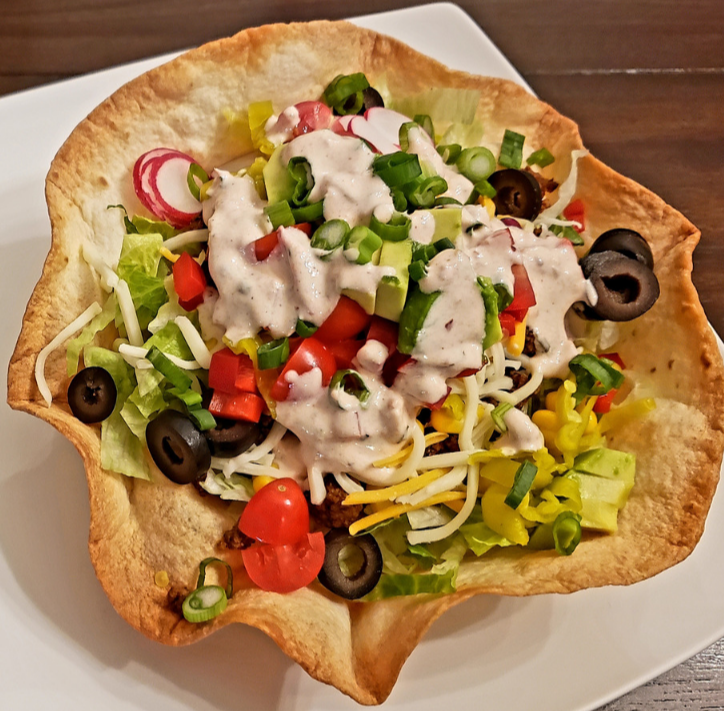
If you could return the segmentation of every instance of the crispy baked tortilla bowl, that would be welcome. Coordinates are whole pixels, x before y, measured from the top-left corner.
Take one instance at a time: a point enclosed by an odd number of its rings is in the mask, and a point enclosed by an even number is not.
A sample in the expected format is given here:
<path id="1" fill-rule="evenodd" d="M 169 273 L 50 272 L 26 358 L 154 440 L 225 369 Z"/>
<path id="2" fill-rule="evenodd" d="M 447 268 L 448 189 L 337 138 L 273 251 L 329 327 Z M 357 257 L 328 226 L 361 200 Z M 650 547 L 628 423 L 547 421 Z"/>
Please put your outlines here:
<path id="1" fill-rule="evenodd" d="M 320 23 L 260 27 L 196 49 L 122 87 L 77 127 L 53 161 L 45 186 L 52 227 L 52 248 L 28 306 L 9 372 L 9 404 L 46 420 L 74 443 L 84 460 L 90 496 L 90 554 L 99 579 L 113 606 L 130 624 L 154 640 L 173 645 L 192 643 L 228 624 L 238 621 L 262 629 L 313 677 L 333 685 L 363 704 L 381 703 L 389 694 L 404 662 L 434 620 L 447 609 L 478 593 L 522 596 L 632 583 L 654 575 L 687 557 L 699 540 L 719 476 L 724 439 L 721 400 L 724 381 L 721 357 L 691 281 L 691 255 L 700 235 L 694 226 L 655 195 L 588 156 L 579 161 L 578 194 L 585 202 L 590 236 L 621 225 L 641 232 L 652 246 L 662 295 L 651 311 L 635 321 L 621 325 L 620 351 L 634 397 L 656 396 L 657 408 L 648 416 L 611 435 L 609 445 L 637 454 L 636 484 L 619 518 L 619 532 L 613 536 L 587 533 L 572 557 L 512 548 L 494 550 L 461 566 L 457 593 L 445 596 L 417 595 L 366 604 L 342 601 L 317 584 L 284 596 L 255 589 L 244 572 L 239 553 L 216 548 L 224 532 L 237 522 L 239 507 L 170 483 L 154 468 L 153 482 L 130 479 L 101 468 L 100 427 L 81 424 L 67 408 L 65 354 L 61 347 L 50 356 L 45 371 L 54 400 L 47 408 L 35 384 L 34 369 L 38 352 L 92 302 L 106 298 L 96 275 L 81 257 L 82 246 L 90 241 L 115 265 L 125 232 L 120 211 L 106 208 L 122 202 L 131 213 L 147 214 L 134 195 L 131 170 L 138 155 L 158 146 L 170 146 L 193 155 L 206 167 L 223 164 L 252 149 L 243 134 L 223 116 L 226 109 L 242 110 L 251 102 L 271 99 L 276 110 L 319 96 L 336 74 L 363 71 L 373 84 L 383 75 L 393 97 L 407 96 L 436 86 L 480 89 L 479 115 L 485 126 L 484 143 L 498 146 L 506 127 L 521 132 L 532 147 L 546 146 L 558 158 L 545 173 L 560 182 L 569 174 L 571 150 L 583 146 L 575 124 L 513 83 L 455 72 L 391 39 L 346 23 Z M 182 619 L 172 597 L 194 588 L 200 560 L 221 554 L 234 568 L 235 592 L 226 611 L 210 622 L 196 626 Z M 166 570 L 172 583 L 167 590 L 155 584 L 154 575 Z M 109 346 L 115 335 L 107 331 L 102 336 Z"/>

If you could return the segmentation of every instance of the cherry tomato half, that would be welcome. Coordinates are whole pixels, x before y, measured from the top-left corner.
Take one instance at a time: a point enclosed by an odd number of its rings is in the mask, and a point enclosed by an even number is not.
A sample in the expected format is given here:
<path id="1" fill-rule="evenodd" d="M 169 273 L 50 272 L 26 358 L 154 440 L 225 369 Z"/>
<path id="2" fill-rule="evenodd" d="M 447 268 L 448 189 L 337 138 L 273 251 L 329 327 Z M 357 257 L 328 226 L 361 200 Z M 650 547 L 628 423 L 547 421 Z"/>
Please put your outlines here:
<path id="1" fill-rule="evenodd" d="M 309 532 L 309 513 L 307 503 L 303 493 L 296 481 L 290 478 L 282 478 L 269 483 L 253 495 L 242 512 L 239 522 L 239 529 L 246 535 L 266 544 L 277 545 L 292 544 L 302 539 Z"/>
<path id="2" fill-rule="evenodd" d="M 316 339 L 326 342 L 337 341 L 353 338 L 370 324 L 371 318 L 358 303 L 346 296 L 341 296 L 332 312 L 313 335 Z"/>
<path id="3" fill-rule="evenodd" d="M 324 536 L 322 532 L 308 533 L 296 543 L 284 545 L 257 544 L 241 551 L 245 568 L 252 581 L 262 590 L 280 593 L 288 593 L 309 585 L 318 575 L 324 562 L 325 552 Z"/>
<path id="4" fill-rule="evenodd" d="M 327 387 L 337 368 L 335 358 L 324 345 L 314 337 L 310 337 L 303 340 L 295 351 L 290 357 L 280 375 L 271 390 L 271 397 L 277 401 L 283 401 L 287 399 L 290 389 L 290 383 L 285 379 L 288 372 L 293 371 L 301 375 L 315 368 L 320 368 L 322 375 L 322 383 Z"/>
<path id="5" fill-rule="evenodd" d="M 512 315 L 516 322 L 522 322 L 529 308 L 536 305 L 536 298 L 529 278 L 526 270 L 523 265 L 513 265 L 512 270 L 514 278 L 514 298 L 510 305 L 505 309 L 503 313 L 507 313 Z"/>
<path id="6" fill-rule="evenodd" d="M 323 103 L 319 101 L 305 101 L 294 105 L 299 114 L 299 122 L 293 132 L 294 137 L 320 129 L 328 128 L 332 123 L 334 119 L 333 114 L 331 109 Z"/>

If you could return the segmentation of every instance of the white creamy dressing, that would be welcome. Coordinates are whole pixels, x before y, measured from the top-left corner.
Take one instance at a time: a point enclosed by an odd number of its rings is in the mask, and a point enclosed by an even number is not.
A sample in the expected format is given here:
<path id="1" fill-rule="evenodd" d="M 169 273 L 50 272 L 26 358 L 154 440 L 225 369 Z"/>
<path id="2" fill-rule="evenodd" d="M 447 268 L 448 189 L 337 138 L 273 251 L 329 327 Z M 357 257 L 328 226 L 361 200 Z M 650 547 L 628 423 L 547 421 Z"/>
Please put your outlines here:
<path id="1" fill-rule="evenodd" d="M 279 116 L 272 115 L 267 121 L 265 125 L 265 133 L 266 137 L 273 145 L 278 146 L 292 138 L 294 130 L 299 123 L 300 119 L 299 111 L 296 106 L 290 106 L 283 111 Z"/>
<path id="2" fill-rule="evenodd" d="M 432 404 L 444 397 L 447 392 L 446 380 L 469 368 L 481 369 L 482 365 L 482 344 L 485 334 L 485 313 L 483 300 L 476 282 L 476 276 L 469 257 L 463 251 L 450 249 L 439 253 L 428 265 L 428 273 L 419 283 L 420 289 L 426 293 L 441 292 L 433 303 L 418 335 L 411 355 L 414 362 L 406 366 L 394 385 L 420 404 Z"/>
<path id="3" fill-rule="evenodd" d="M 397 452 L 411 435 L 417 406 L 437 402 L 449 392 L 446 380 L 469 368 L 481 368 L 486 310 L 475 277 L 486 276 L 513 289 L 512 265 L 525 265 L 539 304 L 529 311 L 527 322 L 546 351 L 531 360 L 544 375 L 562 375 L 576 348 L 565 332 L 564 315 L 573 302 L 590 298 L 590 285 L 584 280 L 571 244 L 546 232 L 540 237 L 490 217 L 484 206 L 470 205 L 462 209 L 462 234 L 458 236 L 455 250 L 444 250 L 428 263 L 428 275 L 418 284 L 424 293 L 440 292 L 419 332 L 410 362 L 399 374 L 392 389 L 385 386 L 380 375 L 388 354 L 386 346 L 370 340 L 359 351 L 354 363 L 371 394 L 364 407 L 354 395 L 324 386 L 319 368 L 303 374 L 289 372 L 290 397 L 277 405 L 276 419 L 298 437 L 299 443 L 287 437 L 276 449 L 277 463 L 298 476 L 300 460 L 308 473 L 312 503 L 324 500 L 323 474 L 353 474 L 357 479 L 375 485 L 387 485 L 396 469 L 374 467 L 372 463 Z M 213 323 L 225 329 L 226 338 L 234 342 L 268 328 L 274 338 L 293 334 L 298 319 L 321 324 L 334 309 L 343 288 L 373 295 L 381 278 L 395 269 L 350 263 L 339 250 L 325 260 L 311 247 L 307 235 L 294 227 L 279 229 L 279 245 L 264 261 L 257 261 L 251 243 L 272 231 L 252 179 L 215 171 L 215 182 L 204 205 L 204 218 L 209 227 L 210 269 L 220 293 L 213 308 Z M 324 219 L 344 219 L 350 226 L 367 225 L 372 214 L 385 223 L 395 214 L 389 189 L 371 170 L 374 154 L 361 140 L 320 129 L 287 142 L 282 154 L 283 163 L 298 155 L 308 160 L 315 183 L 309 202 L 324 200 Z M 410 129 L 408 149 L 449 182 L 446 194 L 465 203 L 473 184 L 444 163 L 424 131 Z M 505 415 L 509 431 L 497 444 L 519 451 L 533 451 L 543 446 L 543 436 L 527 416 L 516 409 Z M 429 243 L 434 237 L 435 221 L 429 210 L 411 214 L 411 238 L 420 243 Z M 291 137 L 296 119 L 289 109 L 267 124 L 269 140 L 283 142 Z"/>
<path id="4" fill-rule="evenodd" d="M 408 152 L 417 155 L 419 159 L 429 164 L 439 176 L 445 179 L 448 185 L 448 190 L 441 194 L 446 197 L 451 197 L 463 204 L 467 201 L 473 188 L 473 183 L 464 176 L 447 166 L 425 131 L 420 128 L 414 127 L 408 131 Z"/>
<path id="5" fill-rule="evenodd" d="M 503 419 L 508 431 L 493 444 L 491 448 L 504 450 L 506 454 L 512 455 L 522 452 L 533 452 L 545 447 L 544 437 L 540 429 L 535 425 L 527 414 L 516 408 L 512 408 L 504 414 Z"/>
<path id="6" fill-rule="evenodd" d="M 309 162 L 315 183 L 309 198 L 310 203 L 324 199 L 324 220 L 344 219 L 351 227 L 362 224 L 367 225 L 374 210 L 381 205 L 393 206 L 389 189 L 382 179 L 373 174 L 371 168 L 375 154 L 358 138 L 338 135 L 330 130 L 318 130 L 300 136 L 287 144 L 282 153 L 282 161 L 286 164 L 293 157 L 304 157 Z"/>

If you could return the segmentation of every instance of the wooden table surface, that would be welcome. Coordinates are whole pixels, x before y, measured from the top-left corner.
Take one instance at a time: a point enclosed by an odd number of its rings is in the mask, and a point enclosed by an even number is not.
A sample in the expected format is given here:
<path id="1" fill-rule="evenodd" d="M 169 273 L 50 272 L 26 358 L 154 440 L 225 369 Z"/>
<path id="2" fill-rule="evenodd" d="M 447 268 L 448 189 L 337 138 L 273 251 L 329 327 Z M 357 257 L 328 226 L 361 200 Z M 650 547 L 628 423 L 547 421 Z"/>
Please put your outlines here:
<path id="1" fill-rule="evenodd" d="M 579 123 L 586 146 L 604 162 L 659 194 L 700 228 L 703 237 L 694 258 L 694 281 L 709 319 L 719 333 L 724 334 L 724 301 L 720 271 L 724 256 L 724 2 L 720 0 L 602 0 L 583 2 L 566 0 L 459 0 L 458 4 L 470 14 L 523 75 L 539 96 Z M 366 0 L 352 4 L 327 0 L 7 0 L 0 0 L 0 95 L 126 62 L 196 45 L 247 27 L 275 21 L 331 19 L 423 4 L 406 0 Z M 719 643 L 647 685 L 606 706 L 606 711 L 724 709 L 724 643 Z"/>

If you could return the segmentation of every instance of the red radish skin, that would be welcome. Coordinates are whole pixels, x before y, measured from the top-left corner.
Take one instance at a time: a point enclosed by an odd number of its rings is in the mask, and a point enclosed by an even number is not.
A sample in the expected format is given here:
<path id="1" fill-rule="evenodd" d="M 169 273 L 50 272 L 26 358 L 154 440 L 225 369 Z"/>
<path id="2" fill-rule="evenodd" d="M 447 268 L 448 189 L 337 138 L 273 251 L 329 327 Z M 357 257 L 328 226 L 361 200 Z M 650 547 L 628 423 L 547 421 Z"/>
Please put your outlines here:
<path id="1" fill-rule="evenodd" d="M 133 169 L 133 183 L 136 194 L 143 205 L 157 217 L 161 217 L 160 204 L 153 198 L 148 181 L 148 170 L 150 162 L 155 159 L 168 155 L 176 155 L 181 156 L 185 155 L 174 149 L 166 148 L 156 148 L 141 155 L 137 160 Z"/>
<path id="2" fill-rule="evenodd" d="M 169 223 L 178 228 L 187 226 L 201 213 L 201 203 L 193 197 L 188 187 L 187 176 L 189 167 L 194 161 L 188 157 L 174 156 L 163 156 L 153 159 L 150 164 L 148 181 L 153 194 L 166 216 Z"/>
<path id="3" fill-rule="evenodd" d="M 378 152 L 384 154 L 392 153 L 400 150 L 399 139 L 399 130 L 403 124 L 409 122 L 409 118 L 399 113 L 383 107 L 374 107 L 367 110 L 363 116 L 354 116 L 349 122 L 346 129 L 354 135 L 364 140 Z"/>

